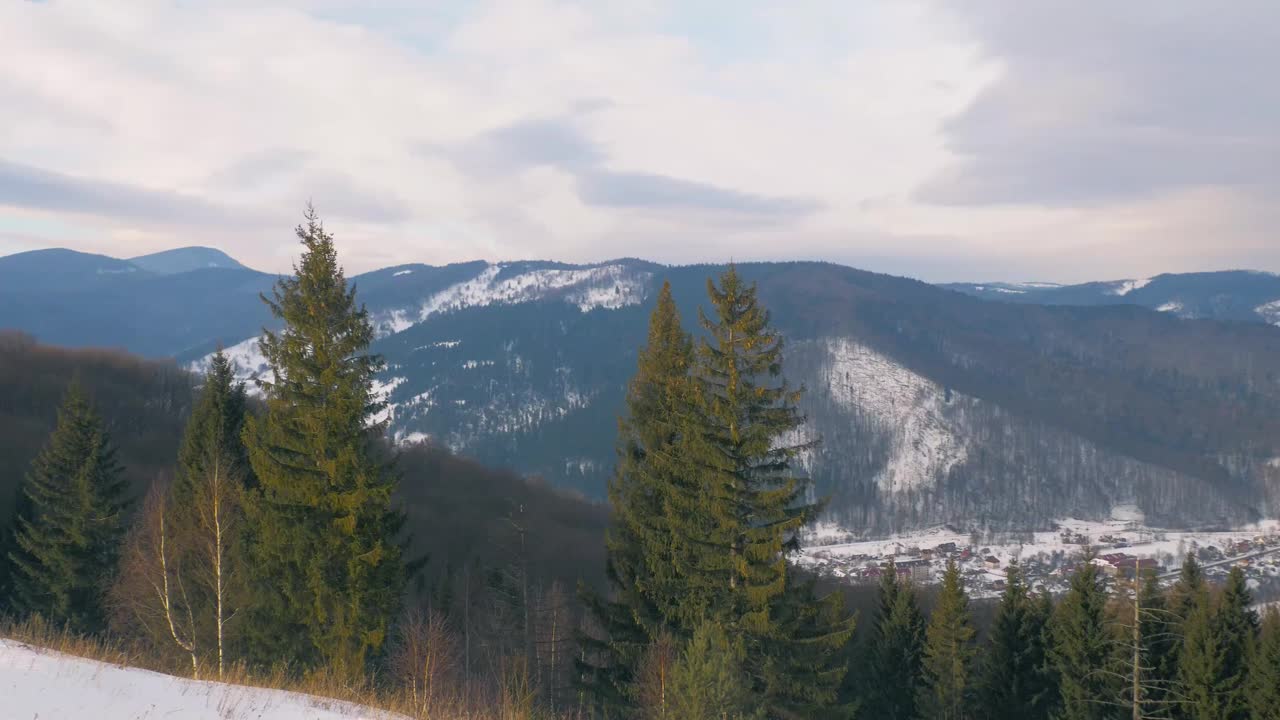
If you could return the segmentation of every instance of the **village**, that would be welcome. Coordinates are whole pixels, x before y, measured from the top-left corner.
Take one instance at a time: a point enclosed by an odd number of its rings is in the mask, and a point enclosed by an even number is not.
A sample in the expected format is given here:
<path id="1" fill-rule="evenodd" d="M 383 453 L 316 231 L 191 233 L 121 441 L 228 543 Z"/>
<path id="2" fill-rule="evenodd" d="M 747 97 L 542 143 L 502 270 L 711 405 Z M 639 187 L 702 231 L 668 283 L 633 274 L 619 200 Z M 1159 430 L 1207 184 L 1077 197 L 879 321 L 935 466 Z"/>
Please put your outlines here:
<path id="1" fill-rule="evenodd" d="M 1108 577 L 1126 577 L 1153 572 L 1164 581 L 1173 582 L 1187 553 L 1195 554 L 1210 582 L 1221 582 L 1233 566 L 1242 567 L 1258 600 L 1280 597 L 1280 528 L 1273 524 L 1231 531 L 1173 531 L 1148 528 L 1131 519 L 1095 522 L 1067 519 L 1056 522 L 1049 530 L 1031 533 L 986 534 L 945 527 L 879 540 L 860 540 L 833 526 L 822 526 L 808 538 L 796 562 L 822 576 L 853 584 L 879 582 L 885 572 L 896 572 L 900 578 L 925 587 L 939 582 L 949 560 L 960 566 L 972 598 L 997 597 L 1005 588 L 1009 565 L 1016 561 L 1028 583 L 1036 590 L 1057 594 L 1066 591 L 1072 574 L 1089 554 Z"/>

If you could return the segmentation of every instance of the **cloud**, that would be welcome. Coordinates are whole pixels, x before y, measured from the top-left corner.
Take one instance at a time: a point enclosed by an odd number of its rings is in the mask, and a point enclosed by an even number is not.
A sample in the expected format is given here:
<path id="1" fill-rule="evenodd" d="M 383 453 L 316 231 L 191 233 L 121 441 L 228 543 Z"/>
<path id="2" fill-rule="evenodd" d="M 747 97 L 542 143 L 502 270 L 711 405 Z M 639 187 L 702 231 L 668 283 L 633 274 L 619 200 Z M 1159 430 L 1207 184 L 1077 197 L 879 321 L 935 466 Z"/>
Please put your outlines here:
<path id="1" fill-rule="evenodd" d="M 948 0 L 947 5 L 1002 70 L 999 79 L 984 89 L 970 106 L 943 126 L 948 146 L 958 161 L 922 186 L 917 196 L 928 202 L 963 205 L 1013 203 L 1052 206 L 1084 206 L 1123 202 L 1195 187 L 1230 187 L 1274 194 L 1280 187 L 1280 86 L 1264 77 L 1266 69 L 1280 64 L 1280 7 L 1269 0 L 1245 0 L 1223 3 L 1194 0 L 1111 4 L 1096 13 L 1068 0 L 1044 2 Z"/>
<path id="2" fill-rule="evenodd" d="M 813 199 L 763 196 L 657 174 L 593 170 L 578 175 L 579 192 L 584 201 L 597 206 L 620 208 L 678 208 L 698 211 L 740 213 L 756 216 L 770 216 L 778 219 L 801 216 L 819 210 L 820 204 Z"/>
<path id="3" fill-rule="evenodd" d="M 24 62 L 0 65 L 0 156 L 6 164 L 0 248 L 46 243 L 128 257 L 192 242 L 220 247 L 250 266 L 286 271 L 296 250 L 291 230 L 308 198 L 321 210 L 352 273 L 394 263 L 543 258 L 582 262 L 637 255 L 674 263 L 803 257 L 904 268 L 913 261 L 927 280 L 1007 275 L 1065 281 L 1226 264 L 1280 270 L 1280 244 L 1269 242 L 1276 196 L 1277 86 L 1263 77 L 1276 58 L 1279 7 L 1260 0 L 1194 5 L 1186 0 L 1088 7 L 1052 0 L 909 0 L 887 3 L 735 3 L 730 13 L 713 5 L 646 0 L 487 0 L 481 3 L 395 3 L 375 9 L 354 0 L 107 3 L 63 0 L 55 3 L 0 3 L 0 47 Z"/>
<path id="4" fill-rule="evenodd" d="M 613 170 L 606 152 L 580 130 L 578 116 L 525 119 L 487 132 L 473 139 L 451 157 L 465 171 L 486 175 L 518 172 L 532 168 L 552 168 L 568 174 L 574 179 L 578 200 L 591 207 L 659 212 L 672 211 L 712 214 L 738 214 L 776 221 L 797 219 L 820 209 L 822 204 L 813 198 L 772 196 L 741 191 L 712 184 L 655 173 Z M 598 105 L 590 104 L 581 115 L 597 109 Z"/>
<path id="5" fill-rule="evenodd" d="M 0 159 L 0 204 L 20 208 L 80 214 L 108 214 L 130 220 L 140 220 L 179 225 L 196 224 L 211 224 L 225 227 L 245 223 L 248 219 L 239 211 L 213 204 L 197 197 L 176 192 L 152 189 L 116 182 L 77 177 L 7 161 Z"/>

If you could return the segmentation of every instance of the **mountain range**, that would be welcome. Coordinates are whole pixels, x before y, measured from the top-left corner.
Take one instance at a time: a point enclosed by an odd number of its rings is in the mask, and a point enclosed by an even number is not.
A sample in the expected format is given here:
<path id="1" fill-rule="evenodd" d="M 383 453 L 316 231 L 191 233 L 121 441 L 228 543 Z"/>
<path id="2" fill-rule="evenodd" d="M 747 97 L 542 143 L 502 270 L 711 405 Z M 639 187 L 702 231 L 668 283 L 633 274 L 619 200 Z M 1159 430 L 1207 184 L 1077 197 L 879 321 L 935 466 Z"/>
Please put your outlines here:
<path id="1" fill-rule="evenodd" d="M 740 263 L 787 340 L 785 374 L 805 387 L 806 432 L 823 440 L 803 461 L 834 522 L 859 531 L 880 532 L 940 523 L 1016 528 L 1040 526 L 1059 516 L 1106 517 L 1116 506 L 1137 506 L 1151 523 L 1173 526 L 1233 525 L 1280 513 L 1280 332 L 1270 308 L 1280 308 L 1280 277 L 1250 272 L 1203 273 L 1071 286 L 1001 283 L 940 286 L 823 263 Z M 587 266 L 535 261 L 396 266 L 352 277 L 379 335 L 373 349 L 388 361 L 379 386 L 387 396 L 390 433 L 402 443 L 428 439 L 485 462 L 506 466 L 600 498 L 612 468 L 616 423 L 657 286 L 668 279 L 690 329 L 706 301 L 705 286 L 724 266 L 670 266 L 626 258 Z M 245 268 L 219 252 L 195 247 L 127 261 L 55 249 L 0 258 L 0 327 L 16 327 L 56 344 L 113 346 L 198 367 L 218 345 L 226 346 L 246 378 L 264 370 L 255 335 L 272 320 L 256 294 L 268 291 L 276 277 Z"/>

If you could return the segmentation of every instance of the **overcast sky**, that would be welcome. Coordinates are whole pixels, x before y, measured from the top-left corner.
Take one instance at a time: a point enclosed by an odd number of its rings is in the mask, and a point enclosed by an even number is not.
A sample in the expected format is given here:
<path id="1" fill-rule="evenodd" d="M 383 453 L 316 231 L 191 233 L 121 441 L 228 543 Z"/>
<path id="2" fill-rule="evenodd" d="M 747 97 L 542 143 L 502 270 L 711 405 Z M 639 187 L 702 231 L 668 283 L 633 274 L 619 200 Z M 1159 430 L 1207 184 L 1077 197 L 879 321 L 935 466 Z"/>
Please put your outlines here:
<path id="1" fill-rule="evenodd" d="M 363 0 L 296 0 L 265 9 L 262 2 L 0 1 L 0 254 L 55 245 L 125 257 L 182 245 L 213 245 L 262 270 L 286 270 L 297 250 L 291 231 L 309 197 L 321 212 L 351 273 L 399 263 L 539 258 L 581 262 L 631 256 L 672 263 L 766 259 L 822 259 L 931 280 L 1083 280 L 1238 267 L 1280 271 L 1280 126 L 1280 3 L 1274 0 L 1089 2 L 1036 0 L 728 1 L 395 0 L 370 11 Z"/>

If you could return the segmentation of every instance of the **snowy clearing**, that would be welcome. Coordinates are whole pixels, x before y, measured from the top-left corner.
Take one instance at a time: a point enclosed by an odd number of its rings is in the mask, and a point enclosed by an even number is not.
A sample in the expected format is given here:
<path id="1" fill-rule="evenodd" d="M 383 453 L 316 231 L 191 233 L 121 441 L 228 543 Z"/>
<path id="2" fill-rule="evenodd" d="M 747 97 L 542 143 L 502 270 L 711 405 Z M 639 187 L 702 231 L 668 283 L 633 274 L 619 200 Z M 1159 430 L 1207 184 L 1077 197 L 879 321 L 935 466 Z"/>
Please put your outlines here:
<path id="1" fill-rule="evenodd" d="M 147 720 L 163 718 L 182 718 L 186 720 L 246 720 L 264 718 L 275 720 L 391 720 L 404 717 L 375 709 L 289 692 L 185 679 L 154 672 L 74 657 L 0 638 L 0 715 L 17 720 L 56 718 L 93 718 L 97 720 Z"/>

